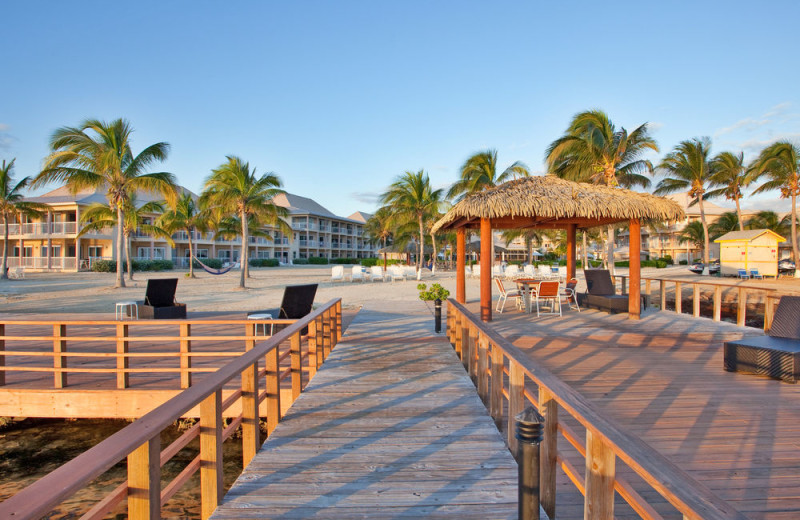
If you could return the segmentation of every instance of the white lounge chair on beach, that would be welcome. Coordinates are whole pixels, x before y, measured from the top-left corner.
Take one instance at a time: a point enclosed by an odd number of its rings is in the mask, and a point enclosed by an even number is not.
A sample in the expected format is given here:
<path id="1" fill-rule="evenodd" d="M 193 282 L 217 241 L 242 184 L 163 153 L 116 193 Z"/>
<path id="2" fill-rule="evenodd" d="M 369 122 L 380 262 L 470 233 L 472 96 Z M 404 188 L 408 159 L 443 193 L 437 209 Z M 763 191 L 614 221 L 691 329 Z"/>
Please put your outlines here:
<path id="1" fill-rule="evenodd" d="M 359 281 L 364 283 L 365 279 L 364 274 L 362 270 L 362 266 L 358 265 L 352 266 L 351 275 L 351 282 Z"/>
<path id="2" fill-rule="evenodd" d="M 343 266 L 341 265 L 333 265 L 331 273 L 331 282 L 340 281 L 345 281 Z"/>
<path id="3" fill-rule="evenodd" d="M 476 278 L 480 278 L 480 265 L 477 264 L 473 266 L 472 271 L 472 276 Z"/>
<path id="4" fill-rule="evenodd" d="M 373 265 L 375 266 L 371 266 L 368 276 L 369 280 L 374 282 L 375 280 L 385 281 L 384 275 L 382 267 L 378 265 Z"/>
<path id="5" fill-rule="evenodd" d="M 516 264 L 511 264 L 506 267 L 505 271 L 504 276 L 506 280 L 512 281 L 520 276 L 519 268 Z"/>
<path id="6" fill-rule="evenodd" d="M 405 265 L 405 272 L 404 272 L 406 279 L 412 279 L 416 278 L 417 274 L 416 266 L 411 265 L 407 265 L 406 267 Z"/>
<path id="7" fill-rule="evenodd" d="M 526 265 L 525 265 L 523 270 L 525 276 L 531 278 L 535 278 L 536 276 L 536 269 L 534 265 L 530 264 Z"/>
<path id="8" fill-rule="evenodd" d="M 401 267 L 397 265 L 389 265 L 386 276 L 393 282 L 396 280 L 401 280 L 401 281 L 405 280 L 405 276 L 403 271 Z"/>

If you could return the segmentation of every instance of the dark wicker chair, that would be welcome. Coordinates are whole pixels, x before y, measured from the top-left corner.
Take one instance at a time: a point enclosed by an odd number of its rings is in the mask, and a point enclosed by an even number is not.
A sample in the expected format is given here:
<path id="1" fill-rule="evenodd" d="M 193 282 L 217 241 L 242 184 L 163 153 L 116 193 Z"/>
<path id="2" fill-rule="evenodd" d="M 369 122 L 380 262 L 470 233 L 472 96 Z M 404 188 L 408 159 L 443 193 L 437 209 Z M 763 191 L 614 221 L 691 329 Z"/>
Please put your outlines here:
<path id="1" fill-rule="evenodd" d="M 628 312 L 628 295 L 618 295 L 608 270 L 602 269 L 585 269 L 584 271 L 587 287 L 587 292 L 579 296 L 580 307 L 595 307 L 601 310 L 606 310 L 612 313 L 623 312 Z"/>
<path id="2" fill-rule="evenodd" d="M 311 312 L 318 285 L 319 284 L 307 284 L 303 285 L 292 285 L 286 286 L 284 292 L 281 304 L 279 308 L 249 312 L 248 316 L 256 314 L 269 314 L 275 319 L 299 319 L 307 315 Z M 276 325 L 275 330 L 279 330 L 286 326 Z M 308 330 L 304 329 L 301 333 L 305 334 Z"/>
<path id="3" fill-rule="evenodd" d="M 148 279 L 145 298 L 144 302 L 138 302 L 138 313 L 140 319 L 186 319 L 186 305 L 175 302 L 175 295 L 178 281 L 177 277 L 167 279 Z"/>
<path id="4" fill-rule="evenodd" d="M 782 296 L 776 309 L 771 327 L 765 336 L 750 337 L 735 341 L 724 342 L 724 370 L 729 371 L 738 371 L 765 375 L 792 383 L 796 383 L 800 375 L 800 296 Z"/>

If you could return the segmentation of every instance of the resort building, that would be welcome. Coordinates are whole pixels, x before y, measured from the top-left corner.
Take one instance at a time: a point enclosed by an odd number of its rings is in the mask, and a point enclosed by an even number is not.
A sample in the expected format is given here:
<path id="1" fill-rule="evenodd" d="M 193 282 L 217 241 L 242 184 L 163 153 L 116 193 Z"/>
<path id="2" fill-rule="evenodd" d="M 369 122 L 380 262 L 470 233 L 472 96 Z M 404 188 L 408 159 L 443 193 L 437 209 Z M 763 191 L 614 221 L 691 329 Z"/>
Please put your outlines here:
<path id="1" fill-rule="evenodd" d="M 94 203 L 107 204 L 105 188 L 84 190 L 74 194 L 66 187 L 61 187 L 44 194 L 26 199 L 50 206 L 51 211 L 41 217 L 24 217 L 9 224 L 9 268 L 21 267 L 34 271 L 72 271 L 89 270 L 95 261 L 113 259 L 116 248 L 116 229 L 107 229 L 78 236 L 81 215 Z M 288 236 L 269 226 L 262 229 L 272 238 L 249 236 L 250 258 L 274 258 L 285 264 L 297 258 L 320 257 L 331 259 L 338 258 L 364 258 L 377 255 L 376 249 L 365 236 L 364 222 L 349 218 L 338 217 L 311 199 L 288 194 L 275 197 L 274 204 L 288 208 L 287 224 L 293 229 L 293 236 Z M 178 268 L 188 267 L 190 255 L 188 234 L 183 230 L 172 234 L 173 246 L 166 239 L 152 236 L 138 229 L 131 235 L 131 256 L 137 260 L 171 260 Z M 226 262 L 235 262 L 239 260 L 241 249 L 241 237 L 224 238 L 212 232 L 202 233 L 195 230 L 192 240 L 197 258 L 216 258 Z M 137 200 L 141 203 L 156 199 L 153 195 L 138 193 Z M 143 217 L 143 224 L 152 224 L 160 215 L 154 214 Z M 0 248 L 3 241 L 0 233 Z"/>

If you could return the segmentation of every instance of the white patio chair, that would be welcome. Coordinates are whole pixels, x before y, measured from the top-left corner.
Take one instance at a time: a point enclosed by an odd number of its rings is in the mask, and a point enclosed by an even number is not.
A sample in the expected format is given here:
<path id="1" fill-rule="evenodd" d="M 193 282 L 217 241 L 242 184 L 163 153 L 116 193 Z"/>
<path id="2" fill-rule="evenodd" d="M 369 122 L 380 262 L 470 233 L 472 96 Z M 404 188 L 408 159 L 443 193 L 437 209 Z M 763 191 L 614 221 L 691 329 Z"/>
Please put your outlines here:
<path id="1" fill-rule="evenodd" d="M 378 265 L 373 265 L 375 266 L 371 266 L 370 271 L 368 275 L 370 281 L 377 281 L 375 280 L 385 281 L 384 275 L 382 267 Z"/>
<path id="2" fill-rule="evenodd" d="M 543 264 L 540 264 L 537 269 L 537 277 L 544 280 L 549 280 L 551 276 L 551 269 L 550 267 Z"/>
<path id="3" fill-rule="evenodd" d="M 572 278 L 567 282 L 565 286 L 562 294 L 565 298 L 568 305 L 570 309 L 575 309 L 580 313 L 580 309 L 577 298 L 577 292 L 576 290 L 578 282 L 577 278 Z"/>
<path id="4" fill-rule="evenodd" d="M 567 267 L 565 266 L 559 266 L 558 271 L 559 280 L 563 282 L 566 282 L 567 274 Z"/>
<path id="5" fill-rule="evenodd" d="M 344 281 L 345 279 L 344 274 L 344 270 L 342 265 L 333 265 L 331 272 L 331 282 L 340 281 Z"/>
<path id="6" fill-rule="evenodd" d="M 472 275 L 472 270 L 470 266 L 469 265 L 465 265 L 465 277 L 471 277 Z"/>
<path id="7" fill-rule="evenodd" d="M 25 277 L 24 268 L 22 267 L 17 267 L 8 271 L 9 278 L 16 279 L 24 279 Z"/>
<path id="8" fill-rule="evenodd" d="M 389 265 L 387 273 L 387 277 L 393 282 L 396 280 L 404 281 L 405 277 L 404 273 L 401 267 L 397 265 Z"/>
<path id="9" fill-rule="evenodd" d="M 519 268 L 516 264 L 511 264 L 506 267 L 504 274 L 506 280 L 512 281 L 520 276 Z"/>
<path id="10" fill-rule="evenodd" d="M 550 302 L 550 314 L 555 314 L 562 315 L 560 300 L 559 287 L 560 285 L 558 281 L 544 281 L 539 284 L 539 291 L 535 294 L 537 313 L 537 317 L 541 315 L 542 313 L 540 309 L 540 302 Z"/>
<path id="11" fill-rule="evenodd" d="M 521 305 L 521 294 L 517 288 L 506 292 L 503 282 L 499 277 L 495 277 L 494 279 L 499 291 L 500 295 L 495 309 L 498 313 L 502 313 L 504 309 L 505 304 L 508 298 L 516 298 L 516 302 L 518 309 Z"/>
<path id="12" fill-rule="evenodd" d="M 415 279 L 417 275 L 417 271 L 415 266 L 411 265 L 406 265 L 404 268 L 404 274 L 406 279 Z"/>
<path id="13" fill-rule="evenodd" d="M 524 266 L 523 270 L 525 277 L 534 278 L 535 278 L 536 274 L 536 270 L 535 266 L 531 264 L 528 264 Z"/>
<path id="14" fill-rule="evenodd" d="M 478 265 L 476 264 L 472 269 L 472 276 L 475 278 L 480 278 L 480 265 Z"/>
<path id="15" fill-rule="evenodd" d="M 356 265 L 352 267 L 351 274 L 351 282 L 359 281 L 364 283 L 365 279 L 362 269 L 361 265 Z"/>
<path id="16" fill-rule="evenodd" d="M 502 265 L 494 265 L 492 269 L 492 272 L 493 276 L 502 276 L 504 272 Z"/>

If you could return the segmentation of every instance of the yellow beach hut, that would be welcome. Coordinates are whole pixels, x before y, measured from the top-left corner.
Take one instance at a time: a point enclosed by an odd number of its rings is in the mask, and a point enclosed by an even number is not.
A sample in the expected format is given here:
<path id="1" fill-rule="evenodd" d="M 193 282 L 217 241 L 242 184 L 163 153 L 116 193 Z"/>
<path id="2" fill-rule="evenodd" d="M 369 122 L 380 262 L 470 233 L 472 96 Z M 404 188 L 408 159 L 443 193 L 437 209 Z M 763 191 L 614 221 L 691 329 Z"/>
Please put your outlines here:
<path id="1" fill-rule="evenodd" d="M 748 273 L 757 269 L 760 275 L 777 277 L 778 271 L 778 244 L 785 241 L 785 238 L 768 229 L 732 231 L 715 240 L 720 246 L 720 271 L 723 276 L 737 276 L 740 269 L 745 269 Z"/>

